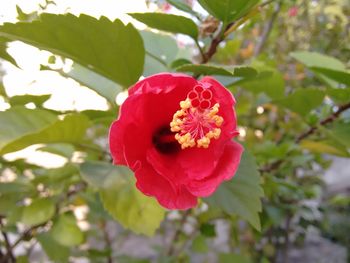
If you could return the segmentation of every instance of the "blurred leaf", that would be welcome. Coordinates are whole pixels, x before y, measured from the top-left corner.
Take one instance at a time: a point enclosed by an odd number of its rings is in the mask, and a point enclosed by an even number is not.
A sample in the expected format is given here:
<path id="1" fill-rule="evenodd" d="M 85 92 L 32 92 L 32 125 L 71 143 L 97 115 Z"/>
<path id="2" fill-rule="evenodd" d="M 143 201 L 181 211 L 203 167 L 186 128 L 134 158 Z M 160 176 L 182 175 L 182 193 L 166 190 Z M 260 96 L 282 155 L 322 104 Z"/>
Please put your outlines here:
<path id="1" fill-rule="evenodd" d="M 193 240 L 192 245 L 192 250 L 197 253 L 207 253 L 208 251 L 208 245 L 207 245 L 205 237 L 201 235 L 199 235 Z"/>
<path id="2" fill-rule="evenodd" d="M 346 85 L 349 86 L 350 86 L 350 73 L 346 71 L 337 70 L 333 69 L 324 68 L 320 67 L 311 67 L 312 70 L 325 76 L 333 80 Z"/>
<path id="3" fill-rule="evenodd" d="M 211 65 L 197 64 L 186 64 L 176 68 L 176 71 L 181 72 L 190 72 L 196 75 L 217 75 L 228 76 L 232 76 L 232 73 L 229 71 L 223 68 Z"/>
<path id="4" fill-rule="evenodd" d="M 301 147 L 315 153 L 325 154 L 329 154 L 338 156 L 343 157 L 348 157 L 350 156 L 347 150 L 344 146 L 339 143 L 338 143 L 333 140 L 312 141 L 310 140 L 302 140 L 300 144 Z"/>
<path id="5" fill-rule="evenodd" d="M 180 10 L 191 14 L 197 17 L 198 17 L 198 14 L 194 11 L 193 10 L 189 5 L 182 0 L 165 0 L 169 3 L 175 7 Z"/>
<path id="6" fill-rule="evenodd" d="M 133 230 L 134 232 L 149 235 L 153 235 L 155 231 L 159 226 L 165 215 L 165 210 L 159 206 L 155 200 L 142 194 L 135 186 L 135 180 L 129 169 L 124 167 L 116 166 L 107 163 L 99 162 L 86 162 L 81 165 L 81 174 L 84 180 L 94 187 L 99 188 L 102 201 L 106 210 L 119 222 L 126 228 Z"/>
<path id="7" fill-rule="evenodd" d="M 173 33 L 178 33 L 187 35 L 193 38 L 193 39 L 197 39 L 198 35 L 198 31 L 197 26 L 191 19 L 181 16 L 169 14 L 157 13 L 129 13 L 130 16 L 152 28 L 156 28 L 156 29 L 165 31 Z"/>
<path id="8" fill-rule="evenodd" d="M 190 60 L 182 58 L 178 59 L 177 59 L 172 62 L 170 66 L 173 69 L 175 69 L 184 65 L 188 64 L 192 64 L 192 62 Z"/>
<path id="9" fill-rule="evenodd" d="M 200 231 L 203 236 L 210 237 L 214 237 L 216 236 L 215 225 L 213 224 L 205 223 L 200 226 Z"/>
<path id="10" fill-rule="evenodd" d="M 12 57 L 12 56 L 7 53 L 7 42 L 11 41 L 10 40 L 4 37 L 0 37 L 0 58 L 1 58 L 9 62 L 18 67 L 17 63 L 16 62 Z"/>
<path id="11" fill-rule="evenodd" d="M 45 199 L 41 198 L 43 199 L 36 199 L 28 206 L 24 207 L 22 217 L 22 222 L 27 225 L 32 226 L 47 222 L 48 220 L 52 218 L 55 213 L 55 206 L 54 202 L 50 199 L 46 198 Z"/>
<path id="12" fill-rule="evenodd" d="M 205 199 L 210 205 L 218 207 L 230 215 L 237 215 L 248 221 L 252 226 L 258 230 L 260 230 L 260 225 L 259 212 L 261 212 L 261 202 L 260 198 L 264 195 L 263 191 L 260 185 L 261 181 L 259 172 L 253 156 L 249 153 L 246 150 L 242 156 L 240 165 L 234 178 L 227 182 L 223 183 L 211 197 Z"/>
<path id="13" fill-rule="evenodd" d="M 219 0 L 221 1 L 215 0 L 197 0 L 201 5 L 208 13 L 222 21 L 227 25 L 227 24 L 240 18 L 249 12 L 251 8 L 255 6 L 260 0 Z"/>
<path id="14" fill-rule="evenodd" d="M 221 253 L 223 254 L 219 254 L 219 263 L 252 263 L 252 261 L 241 255 L 237 254 L 227 254 Z"/>
<path id="15" fill-rule="evenodd" d="M 64 246 L 75 246 L 80 244 L 84 242 L 84 234 L 77 225 L 76 219 L 75 218 L 73 214 L 67 213 L 66 214 L 62 214 L 57 218 L 59 219 L 55 220 L 50 232 L 50 235 L 51 233 L 53 239 L 61 245 Z"/>
<path id="16" fill-rule="evenodd" d="M 275 103 L 289 109 L 294 112 L 298 113 L 302 116 L 304 116 L 314 109 L 321 105 L 324 99 L 325 94 L 322 90 L 307 88 L 309 89 L 298 89 L 298 90 L 282 99 L 273 102 Z"/>
<path id="17" fill-rule="evenodd" d="M 62 120 L 57 119 L 55 115 L 47 111 L 38 109 L 32 110 L 21 107 L 14 107 L 4 112 L 0 112 L 0 123 L 2 124 L 0 127 L 0 152 L 2 154 L 19 150 L 31 145 L 41 143 L 47 143 L 66 142 L 77 143 L 83 139 L 86 130 L 89 126 L 89 120 L 85 115 L 77 113 L 68 115 Z"/>
<path id="18" fill-rule="evenodd" d="M 69 159 L 71 158 L 75 150 L 75 149 L 71 144 L 63 143 L 56 143 L 52 144 L 49 144 L 46 146 L 41 147 L 36 150 L 47 152 L 65 157 Z"/>
<path id="19" fill-rule="evenodd" d="M 105 17 L 102 17 L 98 20 L 94 18 L 83 14 L 78 17 L 70 14 L 61 15 L 47 14 L 42 14 L 39 20 L 29 23 L 25 22 L 21 22 L 14 24 L 6 23 L 0 27 L 0 34 L 12 40 L 19 40 L 39 48 L 48 50 L 58 55 L 69 58 L 82 65 L 89 68 L 102 75 L 116 82 L 125 87 L 127 87 L 136 82 L 142 74 L 145 53 L 141 37 L 138 32 L 131 24 L 125 26 L 119 19 L 112 22 Z"/>
<path id="20" fill-rule="evenodd" d="M 35 104 L 37 107 L 41 107 L 43 103 L 50 99 L 51 95 L 49 94 L 45 95 L 22 95 L 14 96 L 9 98 L 9 102 L 12 106 L 21 105 L 26 105 L 26 104 L 31 102 Z"/>
<path id="21" fill-rule="evenodd" d="M 346 69 L 343 63 L 339 60 L 329 56 L 315 52 L 299 51 L 297 52 L 293 52 L 289 55 L 294 58 L 308 67 L 318 67 L 332 69 L 344 70 Z"/>
<path id="22" fill-rule="evenodd" d="M 61 244 L 54 240 L 52 236 L 48 233 L 42 233 L 36 236 L 36 237 L 46 254 L 53 262 L 62 263 L 68 262 L 68 259 L 70 255 L 70 250 L 66 246 L 62 246 Z"/>
<path id="23" fill-rule="evenodd" d="M 58 72 L 62 74 L 61 75 L 72 78 L 81 84 L 93 90 L 98 94 L 103 97 L 108 101 L 113 104 L 115 104 L 116 95 L 124 89 L 121 86 L 107 78 L 101 75 L 94 72 L 94 71 L 75 63 L 70 71 L 66 73 Z"/>
<path id="24" fill-rule="evenodd" d="M 146 58 L 144 71 L 144 75 L 147 76 L 161 72 L 168 71 L 169 70 L 167 65 L 171 63 L 175 58 L 178 52 L 178 48 L 175 39 L 171 37 L 166 35 L 158 34 L 148 31 L 141 31 L 141 35 L 143 39 L 145 45 L 146 51 Z"/>
<path id="25" fill-rule="evenodd" d="M 254 77 L 244 78 L 234 83 L 235 86 L 239 86 L 252 92 L 256 94 L 264 92 L 267 95 L 272 99 L 278 99 L 284 97 L 285 82 L 281 73 L 277 69 L 266 64 L 266 62 L 260 61 L 255 61 L 252 65 L 254 69 L 258 71 L 258 74 Z M 249 73 L 253 76 L 253 72 Z"/>
<path id="26" fill-rule="evenodd" d="M 347 147 L 350 148 L 350 123 L 346 123 L 342 122 L 343 123 L 338 123 L 332 126 L 332 127 L 330 130 L 330 131 L 337 140 Z"/>
<path id="27" fill-rule="evenodd" d="M 258 73 L 254 68 L 250 67 L 242 66 L 243 67 L 238 67 L 234 68 L 234 72 L 233 75 L 237 77 L 250 78 L 256 77 Z"/>
<path id="28" fill-rule="evenodd" d="M 311 69 L 314 68 L 320 68 L 334 70 L 346 71 L 346 67 L 345 66 L 342 62 L 335 58 L 322 54 L 314 52 L 300 51 L 299 52 L 295 52 L 291 53 L 291 56 Z M 322 74 L 319 74 L 316 70 L 315 74 L 328 84 L 333 87 L 337 86 L 337 84 L 338 83 Z"/>
<path id="29" fill-rule="evenodd" d="M 339 89 L 331 88 L 330 87 L 326 89 L 327 96 L 328 95 L 337 103 L 341 104 L 345 103 L 344 104 L 350 101 L 350 88 L 340 89 L 341 88 L 337 88 Z"/>

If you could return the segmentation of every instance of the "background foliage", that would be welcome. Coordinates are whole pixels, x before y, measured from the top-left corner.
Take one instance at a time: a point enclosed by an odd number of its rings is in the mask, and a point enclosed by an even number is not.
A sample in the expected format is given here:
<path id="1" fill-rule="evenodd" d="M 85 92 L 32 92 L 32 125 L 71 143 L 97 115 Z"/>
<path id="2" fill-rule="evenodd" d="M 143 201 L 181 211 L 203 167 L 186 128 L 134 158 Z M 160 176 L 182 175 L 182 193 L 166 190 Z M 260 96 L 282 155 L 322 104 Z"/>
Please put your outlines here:
<path id="1" fill-rule="evenodd" d="M 350 57 L 350 7 L 346 0 L 323 1 L 287 0 L 263 1 L 253 0 L 200 0 L 196 3 L 183 0 L 148 1 L 149 5 L 157 6 L 157 12 L 129 14 L 132 18 L 148 26 L 148 30 L 138 30 L 131 24 L 125 24 L 119 20 L 111 21 L 105 17 L 97 19 L 84 14 L 78 17 L 70 14 L 57 15 L 45 13 L 46 7 L 55 3 L 50 1 L 37 12 L 26 14 L 18 7 L 18 23 L 0 25 L 0 58 L 16 66 L 16 62 L 7 51 L 7 45 L 13 41 L 20 41 L 52 53 L 41 70 L 58 72 L 65 78 L 71 78 L 107 100 L 108 110 L 63 111 L 50 109 L 45 105 L 50 95 L 31 95 L 9 96 L 5 86 L 0 82 L 0 95 L 9 107 L 0 113 L 0 217 L 1 237 L 0 262 L 28 262 L 34 257 L 33 250 L 41 249 L 52 262 L 73 262 L 77 258 L 85 258 L 93 262 L 202 262 L 287 262 L 290 248 L 303 244 L 310 228 L 316 229 L 324 236 L 350 248 L 349 231 L 350 198 L 347 193 L 328 193 L 323 175 L 330 166 L 334 156 L 349 158 L 350 136 L 350 85 L 349 61 Z M 213 75 L 228 87 L 237 99 L 237 111 L 240 135 L 239 140 L 246 148 L 239 170 L 233 180 L 222 185 L 214 195 L 203 200 L 197 208 L 183 212 L 169 212 L 160 207 L 155 200 L 146 197 L 136 190 L 132 173 L 127 168 L 112 166 L 107 146 L 108 128 L 119 112 L 116 95 L 126 89 L 141 77 L 164 71 L 186 72 L 194 76 Z M 65 157 L 66 163 L 60 168 L 47 168 L 34 165 L 24 159 L 9 161 L 6 154 L 39 144 L 37 150 Z M 141 234 L 150 237 L 142 239 L 154 245 L 150 255 L 127 253 L 121 249 L 128 238 L 139 238 Z M 219 226 L 225 225 L 228 239 L 220 250 L 215 246 L 215 239 L 223 233 Z M 68 72 L 56 66 L 56 60 L 73 60 L 73 66 Z M 77 216 L 78 209 L 85 211 L 83 218 Z"/>

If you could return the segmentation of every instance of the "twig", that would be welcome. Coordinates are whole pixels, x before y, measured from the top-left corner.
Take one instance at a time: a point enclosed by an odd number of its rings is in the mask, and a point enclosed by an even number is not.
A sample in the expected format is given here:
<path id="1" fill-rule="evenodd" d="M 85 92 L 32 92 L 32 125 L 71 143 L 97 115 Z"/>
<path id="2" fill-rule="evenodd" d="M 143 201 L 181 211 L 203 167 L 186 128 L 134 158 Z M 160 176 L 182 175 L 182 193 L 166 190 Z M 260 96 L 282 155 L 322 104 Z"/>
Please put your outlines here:
<path id="1" fill-rule="evenodd" d="M 13 250 L 10 242 L 6 232 L 2 231 L 1 232 L 3 236 L 6 249 L 7 252 L 6 253 L 2 260 L 2 261 L 6 262 L 6 259 L 9 258 L 11 262 L 15 262 L 16 261 L 14 256 L 13 254 Z M 3 223 L 0 217 L 0 224 L 1 228 L 3 227 Z"/>
<path id="2" fill-rule="evenodd" d="M 331 115 L 327 118 L 323 120 L 319 123 L 319 126 L 324 126 L 330 123 L 331 123 L 337 119 L 341 113 L 349 109 L 350 109 L 350 103 L 348 103 L 341 106 L 339 106 L 338 110 Z M 313 134 L 317 131 L 317 126 L 313 126 L 308 130 L 297 137 L 295 141 L 297 143 L 301 142 L 300 141 Z"/>
<path id="3" fill-rule="evenodd" d="M 107 231 L 106 228 L 106 223 L 104 222 L 101 227 L 102 229 L 104 240 L 106 245 L 106 249 L 108 249 L 110 253 L 107 258 L 107 263 L 111 263 L 113 262 L 112 255 L 112 243 L 109 236 Z"/>
<path id="4" fill-rule="evenodd" d="M 265 25 L 262 35 L 256 47 L 254 52 L 254 56 L 256 57 L 261 53 L 268 38 L 272 30 L 274 24 L 281 9 L 282 3 L 283 1 L 281 0 L 277 2 L 273 13 L 270 19 Z"/>
<path id="5" fill-rule="evenodd" d="M 336 111 L 328 117 L 319 122 L 318 126 L 313 126 L 310 128 L 305 132 L 296 137 L 295 142 L 295 143 L 299 143 L 304 139 L 313 134 L 316 132 L 319 126 L 324 126 L 333 122 L 340 116 L 340 114 L 349 109 L 350 109 L 350 101 L 349 103 L 339 106 L 338 110 Z M 279 168 L 285 161 L 285 159 L 280 159 L 259 169 L 260 172 L 270 172 Z"/>
<path id="6" fill-rule="evenodd" d="M 182 231 L 183 226 L 185 223 L 187 219 L 191 212 L 191 209 L 187 210 L 186 210 L 183 214 L 178 227 L 175 232 L 174 235 L 169 244 L 169 246 L 168 250 L 166 254 L 169 256 L 171 256 L 174 254 L 175 250 L 176 243 L 177 243 L 180 237 L 180 235 Z"/>

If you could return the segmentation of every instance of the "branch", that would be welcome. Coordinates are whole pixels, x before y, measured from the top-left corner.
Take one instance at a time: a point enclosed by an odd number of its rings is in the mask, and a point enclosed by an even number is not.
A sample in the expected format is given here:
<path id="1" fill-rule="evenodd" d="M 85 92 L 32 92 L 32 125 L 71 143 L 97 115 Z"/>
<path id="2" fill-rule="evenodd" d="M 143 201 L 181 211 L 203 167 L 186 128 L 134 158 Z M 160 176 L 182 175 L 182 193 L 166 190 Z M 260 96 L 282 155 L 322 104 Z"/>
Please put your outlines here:
<path id="1" fill-rule="evenodd" d="M 305 132 L 296 137 L 295 142 L 295 143 L 299 143 L 304 139 L 308 137 L 316 132 L 319 126 L 325 126 L 335 121 L 341 114 L 342 113 L 347 110 L 350 109 L 350 101 L 349 103 L 339 106 L 338 110 L 332 114 L 328 117 L 319 122 L 318 126 L 313 126 L 310 128 Z M 280 159 L 259 169 L 260 172 L 270 172 L 279 168 L 285 161 L 285 159 Z"/>
<path id="2" fill-rule="evenodd" d="M 338 110 L 325 119 L 321 121 L 320 121 L 318 126 L 324 126 L 335 121 L 340 115 L 343 112 L 349 109 L 350 109 L 350 103 L 348 103 L 341 106 L 339 106 Z M 308 130 L 300 135 L 295 139 L 295 142 L 298 143 L 307 137 L 313 134 L 317 131 L 317 126 L 313 126 Z"/>
<path id="3" fill-rule="evenodd" d="M 10 259 L 10 262 L 14 262 L 16 261 L 14 256 L 13 253 L 13 249 L 10 242 L 6 232 L 5 232 L 2 230 L 1 232 L 3 236 L 6 249 L 6 251 L 7 251 L 5 255 L 2 259 L 1 262 L 6 262 L 7 259 Z M 1 229 L 3 227 L 3 223 L 1 217 L 0 219 L 0 225 Z"/>
<path id="4" fill-rule="evenodd" d="M 280 0 L 276 5 L 273 13 L 270 19 L 265 25 L 262 35 L 257 45 L 255 50 L 254 55 L 256 57 L 260 54 L 272 30 L 274 24 L 281 9 L 282 4 L 282 0 Z M 272 1 L 268 2 L 269 3 Z"/>
<path id="5" fill-rule="evenodd" d="M 169 244 L 169 248 L 166 254 L 169 256 L 173 256 L 175 251 L 175 246 L 178 241 L 180 237 L 180 235 L 182 231 L 183 226 L 185 223 L 187 219 L 191 212 L 191 209 L 187 210 L 183 213 L 183 214 L 178 227 L 174 234 L 174 235 Z"/>

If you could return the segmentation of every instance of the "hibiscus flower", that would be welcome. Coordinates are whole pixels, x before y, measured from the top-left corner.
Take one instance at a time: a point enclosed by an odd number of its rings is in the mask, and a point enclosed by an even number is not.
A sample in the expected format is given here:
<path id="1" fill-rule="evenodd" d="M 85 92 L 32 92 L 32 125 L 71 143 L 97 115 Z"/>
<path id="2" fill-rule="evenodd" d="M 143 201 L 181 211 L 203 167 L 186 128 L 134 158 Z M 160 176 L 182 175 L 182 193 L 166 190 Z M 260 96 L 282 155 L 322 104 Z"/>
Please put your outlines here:
<path id="1" fill-rule="evenodd" d="M 238 167 L 243 150 L 242 146 L 232 139 L 239 134 L 236 130 L 236 117 L 234 109 L 235 100 L 231 93 L 217 81 L 210 77 L 205 77 L 199 81 L 192 77 L 182 74 L 161 73 L 143 79 L 129 89 L 129 96 L 121 106 L 119 118 L 111 125 L 109 137 L 110 149 L 115 164 L 128 166 L 135 174 L 137 188 L 146 195 L 155 197 L 162 206 L 169 209 L 188 209 L 196 206 L 199 197 L 209 197 L 223 181 L 230 180 L 234 175 Z"/>

